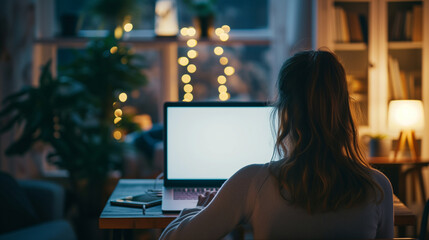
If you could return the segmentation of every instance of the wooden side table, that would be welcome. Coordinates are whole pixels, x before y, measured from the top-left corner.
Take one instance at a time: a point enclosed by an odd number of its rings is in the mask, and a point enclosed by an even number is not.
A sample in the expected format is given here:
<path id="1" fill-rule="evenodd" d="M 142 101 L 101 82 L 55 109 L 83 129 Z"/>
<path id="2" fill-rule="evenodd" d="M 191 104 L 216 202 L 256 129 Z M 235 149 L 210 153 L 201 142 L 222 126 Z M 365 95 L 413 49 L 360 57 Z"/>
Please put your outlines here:
<path id="1" fill-rule="evenodd" d="M 402 201 L 406 202 L 406 189 L 405 182 L 407 175 L 414 174 L 411 176 L 416 176 L 419 187 L 421 193 L 422 203 L 426 202 L 427 198 L 423 176 L 422 172 L 423 168 L 429 166 L 429 159 L 420 159 L 420 161 L 415 161 L 411 159 L 399 159 L 393 162 L 393 159 L 385 157 L 379 157 L 375 158 L 369 158 L 368 161 L 373 167 L 381 171 L 388 177 L 391 182 L 393 188 L 394 194 L 398 196 Z"/>

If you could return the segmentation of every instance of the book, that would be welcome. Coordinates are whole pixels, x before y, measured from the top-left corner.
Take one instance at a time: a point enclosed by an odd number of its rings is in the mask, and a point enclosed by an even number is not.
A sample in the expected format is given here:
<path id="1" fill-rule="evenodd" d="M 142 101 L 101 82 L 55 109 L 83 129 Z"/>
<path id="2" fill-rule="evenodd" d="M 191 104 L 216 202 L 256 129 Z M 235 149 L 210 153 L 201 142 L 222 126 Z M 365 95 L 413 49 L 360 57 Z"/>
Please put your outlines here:
<path id="1" fill-rule="evenodd" d="M 422 6 L 420 5 L 414 5 L 413 8 L 413 13 L 412 32 L 412 41 L 422 41 Z"/>
<path id="2" fill-rule="evenodd" d="M 363 42 L 363 35 L 360 22 L 358 14 L 353 12 L 348 12 L 347 15 L 348 22 L 349 26 L 350 36 L 350 42 Z"/>
<path id="3" fill-rule="evenodd" d="M 335 7 L 334 9 L 335 19 L 335 42 L 343 42 L 342 35 L 342 28 L 340 8 L 339 7 Z"/>
<path id="4" fill-rule="evenodd" d="M 350 36 L 349 25 L 347 19 L 347 15 L 344 9 L 343 8 L 339 8 L 340 10 L 341 23 L 342 41 L 343 42 L 347 43 L 350 42 Z"/>
<path id="5" fill-rule="evenodd" d="M 399 64 L 397 60 L 391 56 L 389 56 L 388 61 L 389 78 L 391 83 L 392 89 L 392 95 L 393 99 L 404 99 L 403 92 L 402 84 L 401 82 L 400 75 Z"/>
<path id="6" fill-rule="evenodd" d="M 413 18 L 413 14 L 411 10 L 407 10 L 405 14 L 404 32 L 404 40 L 410 41 L 412 38 L 412 34 L 413 30 L 412 28 Z"/>

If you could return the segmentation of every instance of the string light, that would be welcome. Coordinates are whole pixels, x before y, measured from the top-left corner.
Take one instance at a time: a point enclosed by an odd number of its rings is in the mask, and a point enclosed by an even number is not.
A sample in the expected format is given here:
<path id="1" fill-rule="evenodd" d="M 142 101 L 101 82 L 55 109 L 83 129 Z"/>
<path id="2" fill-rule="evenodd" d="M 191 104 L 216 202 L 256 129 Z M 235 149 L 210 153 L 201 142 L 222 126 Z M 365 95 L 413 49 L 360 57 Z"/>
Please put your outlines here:
<path id="1" fill-rule="evenodd" d="M 220 93 L 225 92 L 227 92 L 227 87 L 224 85 L 220 85 L 218 88 L 218 90 Z"/>
<path id="2" fill-rule="evenodd" d="M 120 117 L 116 117 L 114 120 L 114 124 L 116 124 L 122 120 L 122 118 Z"/>
<path id="3" fill-rule="evenodd" d="M 192 37 L 196 35 L 196 29 L 193 27 L 189 27 L 187 33 L 187 35 Z"/>
<path id="4" fill-rule="evenodd" d="M 215 29 L 215 33 L 218 37 L 219 36 L 223 33 L 224 33 L 224 30 L 221 28 L 217 28 Z"/>
<path id="5" fill-rule="evenodd" d="M 197 57 L 198 56 L 198 52 L 197 51 L 192 49 L 193 50 L 189 50 L 187 53 L 187 56 L 191 59 L 193 59 Z"/>
<path id="6" fill-rule="evenodd" d="M 225 76 L 221 75 L 219 76 L 218 76 L 217 80 L 219 84 L 225 84 L 227 80 Z"/>
<path id="7" fill-rule="evenodd" d="M 223 65 L 227 65 L 228 63 L 228 58 L 226 57 L 221 57 L 219 60 L 220 64 Z"/>
<path id="8" fill-rule="evenodd" d="M 220 33 L 220 37 L 219 35 L 220 40 L 225 42 L 226 41 L 229 39 L 229 35 L 226 33 L 222 33 L 221 35 Z"/>
<path id="9" fill-rule="evenodd" d="M 224 25 L 220 28 L 226 33 L 229 33 L 230 31 L 230 27 L 228 25 Z"/>
<path id="10" fill-rule="evenodd" d="M 192 48 L 196 46 L 197 44 L 198 43 L 196 39 L 189 39 L 187 42 L 188 47 Z"/>
<path id="11" fill-rule="evenodd" d="M 186 57 L 181 57 L 178 59 L 178 63 L 182 66 L 184 66 L 188 65 L 189 61 L 190 60 Z"/>
<path id="12" fill-rule="evenodd" d="M 184 96 L 184 100 L 182 101 L 189 102 L 193 100 L 193 95 L 190 93 L 186 93 Z"/>
<path id="13" fill-rule="evenodd" d="M 188 83 L 191 81 L 191 78 L 189 74 L 185 74 L 183 75 L 182 75 L 181 79 L 183 83 L 187 84 Z"/>
<path id="14" fill-rule="evenodd" d="M 196 65 L 191 63 L 190 62 L 191 59 L 195 59 L 198 55 L 197 51 L 193 49 L 190 49 L 187 53 L 187 57 L 179 57 L 178 62 L 181 66 L 185 67 L 186 65 L 186 69 L 188 73 L 182 75 L 181 79 L 184 84 L 185 84 L 183 88 L 184 92 L 185 92 L 183 101 L 188 102 L 189 102 L 193 100 L 193 94 L 192 96 L 193 86 L 189 83 L 191 82 L 191 78 L 190 74 L 195 73 L 197 69 Z M 186 41 L 187 45 L 189 48 L 193 48 L 197 46 L 198 42 L 197 40 L 193 38 L 196 34 L 196 29 L 193 27 L 185 27 L 180 30 L 180 34 L 183 36 L 187 36 L 192 37 Z"/>
<path id="15" fill-rule="evenodd" d="M 187 66 L 187 70 L 189 73 L 193 73 L 196 72 L 197 68 L 196 69 L 196 65 L 192 64 L 190 64 Z"/>
<path id="16" fill-rule="evenodd" d="M 214 53 L 217 55 L 222 55 L 224 51 L 222 47 L 218 46 L 214 48 Z"/>
<path id="17" fill-rule="evenodd" d="M 187 93 L 189 93 L 193 91 L 193 88 L 191 84 L 186 84 L 184 87 L 184 91 Z"/>
<path id="18" fill-rule="evenodd" d="M 186 27 L 184 27 L 180 30 L 180 34 L 183 36 L 187 36 L 188 34 L 188 28 Z"/>
<path id="19" fill-rule="evenodd" d="M 116 129 L 113 133 L 113 137 L 117 140 L 121 140 L 122 136 L 122 135 L 121 131 L 117 130 Z"/>
<path id="20" fill-rule="evenodd" d="M 126 23 L 124 26 L 124 31 L 126 32 L 130 32 L 133 28 L 133 24 L 131 23 Z"/>
<path id="21" fill-rule="evenodd" d="M 231 66 L 227 66 L 226 68 L 225 66 L 224 73 L 228 76 L 230 76 L 234 74 L 235 73 L 235 69 Z"/>
<path id="22" fill-rule="evenodd" d="M 120 109 L 116 109 L 114 112 L 114 116 L 117 117 L 121 117 L 122 115 L 122 110 Z"/>
<path id="23" fill-rule="evenodd" d="M 116 46 L 114 46 L 110 48 L 110 52 L 111 54 L 115 54 L 118 50 L 118 47 Z"/>
<path id="24" fill-rule="evenodd" d="M 118 97 L 119 101 L 123 102 L 127 101 L 128 96 L 127 95 L 127 94 L 123 92 L 124 93 L 120 93 Z"/>
<path id="25" fill-rule="evenodd" d="M 117 26 L 114 31 L 114 36 L 117 40 L 118 39 L 122 38 L 123 34 L 123 32 L 122 27 L 118 26 Z"/>

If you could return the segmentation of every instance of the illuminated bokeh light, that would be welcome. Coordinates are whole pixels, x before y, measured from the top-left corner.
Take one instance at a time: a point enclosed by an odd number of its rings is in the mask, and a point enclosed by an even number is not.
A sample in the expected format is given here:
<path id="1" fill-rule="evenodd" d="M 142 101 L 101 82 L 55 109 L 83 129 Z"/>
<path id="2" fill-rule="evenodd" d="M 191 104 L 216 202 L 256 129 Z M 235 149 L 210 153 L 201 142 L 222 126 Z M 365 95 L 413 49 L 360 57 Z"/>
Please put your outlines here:
<path id="1" fill-rule="evenodd" d="M 224 30 L 221 28 L 217 28 L 215 29 L 215 33 L 218 37 L 219 36 L 223 33 L 224 33 Z"/>
<path id="2" fill-rule="evenodd" d="M 122 115 L 122 110 L 120 109 L 116 109 L 114 112 L 115 117 L 121 117 Z"/>
<path id="3" fill-rule="evenodd" d="M 222 55 L 224 51 L 222 47 L 219 46 L 214 48 L 214 53 L 217 55 Z"/>
<path id="4" fill-rule="evenodd" d="M 218 76 L 217 80 L 219 84 L 225 84 L 227 80 L 225 76 L 221 75 L 219 76 Z"/>
<path id="5" fill-rule="evenodd" d="M 196 29 L 193 27 L 189 27 L 187 33 L 187 35 L 192 37 L 196 35 Z"/>
<path id="6" fill-rule="evenodd" d="M 191 80 L 191 76 L 189 74 L 186 74 L 182 75 L 181 79 L 184 84 L 185 82 L 185 84 L 190 82 Z"/>
<path id="7" fill-rule="evenodd" d="M 112 106 L 115 108 L 119 107 L 119 103 L 117 102 L 113 102 Z"/>
<path id="8" fill-rule="evenodd" d="M 191 48 L 196 46 L 198 42 L 197 41 L 196 39 L 189 39 L 187 42 L 188 47 L 192 47 Z"/>
<path id="9" fill-rule="evenodd" d="M 185 89 L 183 90 L 187 93 L 189 93 L 193 91 L 193 88 L 191 84 L 186 84 L 183 89 Z"/>
<path id="10" fill-rule="evenodd" d="M 220 64 L 223 65 L 227 65 L 228 63 L 228 58 L 226 57 L 221 57 L 219 60 Z"/>
<path id="11" fill-rule="evenodd" d="M 227 41 L 229 39 L 229 35 L 226 33 L 222 33 L 219 37 L 221 41 Z"/>
<path id="12" fill-rule="evenodd" d="M 225 66 L 224 73 L 228 76 L 230 76 L 234 74 L 235 73 L 235 69 L 231 66 L 227 66 L 226 68 Z"/>
<path id="13" fill-rule="evenodd" d="M 228 25 L 224 25 L 221 27 L 222 29 L 225 33 L 229 33 L 230 31 L 230 27 Z"/>
<path id="14" fill-rule="evenodd" d="M 182 66 L 184 66 L 188 65 L 189 61 L 190 60 L 186 57 L 181 57 L 178 59 L 178 63 Z"/>
<path id="15" fill-rule="evenodd" d="M 122 27 L 118 26 L 117 26 L 114 31 L 114 36 L 117 40 L 118 39 L 122 38 L 123 34 L 123 30 Z"/>
<path id="16" fill-rule="evenodd" d="M 119 101 L 123 102 L 127 101 L 128 96 L 127 95 L 127 94 L 123 92 L 124 93 L 120 93 L 118 97 Z"/>
<path id="17" fill-rule="evenodd" d="M 187 71 L 190 73 L 194 73 L 197 69 L 195 65 L 193 64 L 189 64 L 187 68 Z"/>
<path id="18" fill-rule="evenodd" d="M 183 36 L 187 36 L 188 34 L 188 28 L 186 27 L 184 27 L 180 30 L 180 34 Z"/>
<path id="19" fill-rule="evenodd" d="M 227 87 L 224 85 L 220 85 L 218 88 L 218 90 L 220 93 L 227 92 Z"/>
<path id="20" fill-rule="evenodd" d="M 193 59 L 197 57 L 198 56 L 198 52 L 195 50 L 191 50 L 193 49 L 189 50 L 187 53 L 187 56 L 191 59 Z"/>
<path id="21" fill-rule="evenodd" d="M 113 137 L 117 140 L 120 140 L 122 138 L 122 134 L 119 130 L 115 130 L 113 133 Z"/>
<path id="22" fill-rule="evenodd" d="M 110 52 L 111 54 L 115 54 L 118 50 L 118 47 L 116 46 L 114 46 L 110 48 Z"/>
<path id="23" fill-rule="evenodd" d="M 114 124 L 116 124 L 122 120 L 122 118 L 120 117 L 116 117 L 114 120 Z"/>
<path id="24" fill-rule="evenodd" d="M 124 26 L 124 31 L 126 32 L 130 32 L 133 28 L 133 24 L 131 23 L 126 23 Z"/>
<path id="25" fill-rule="evenodd" d="M 229 99 L 229 94 L 225 92 L 221 92 L 219 95 L 219 99 L 222 101 L 225 101 Z"/>
<path id="26" fill-rule="evenodd" d="M 186 93 L 184 96 L 184 100 L 185 102 L 189 102 L 193 100 L 193 95 L 190 93 Z"/>

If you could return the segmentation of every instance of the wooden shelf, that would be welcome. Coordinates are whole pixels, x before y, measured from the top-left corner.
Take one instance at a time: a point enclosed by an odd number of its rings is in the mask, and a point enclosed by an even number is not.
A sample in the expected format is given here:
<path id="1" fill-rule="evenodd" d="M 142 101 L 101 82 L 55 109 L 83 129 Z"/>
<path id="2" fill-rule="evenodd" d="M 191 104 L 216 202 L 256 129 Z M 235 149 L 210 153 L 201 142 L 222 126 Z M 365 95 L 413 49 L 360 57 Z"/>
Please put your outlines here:
<path id="1" fill-rule="evenodd" d="M 367 46 L 366 44 L 362 42 L 363 43 L 335 43 L 334 47 L 336 51 L 363 51 L 367 50 Z"/>
<path id="2" fill-rule="evenodd" d="M 422 42 L 403 41 L 397 41 L 399 42 L 389 42 L 388 44 L 388 48 L 391 49 L 421 49 L 423 45 Z"/>

